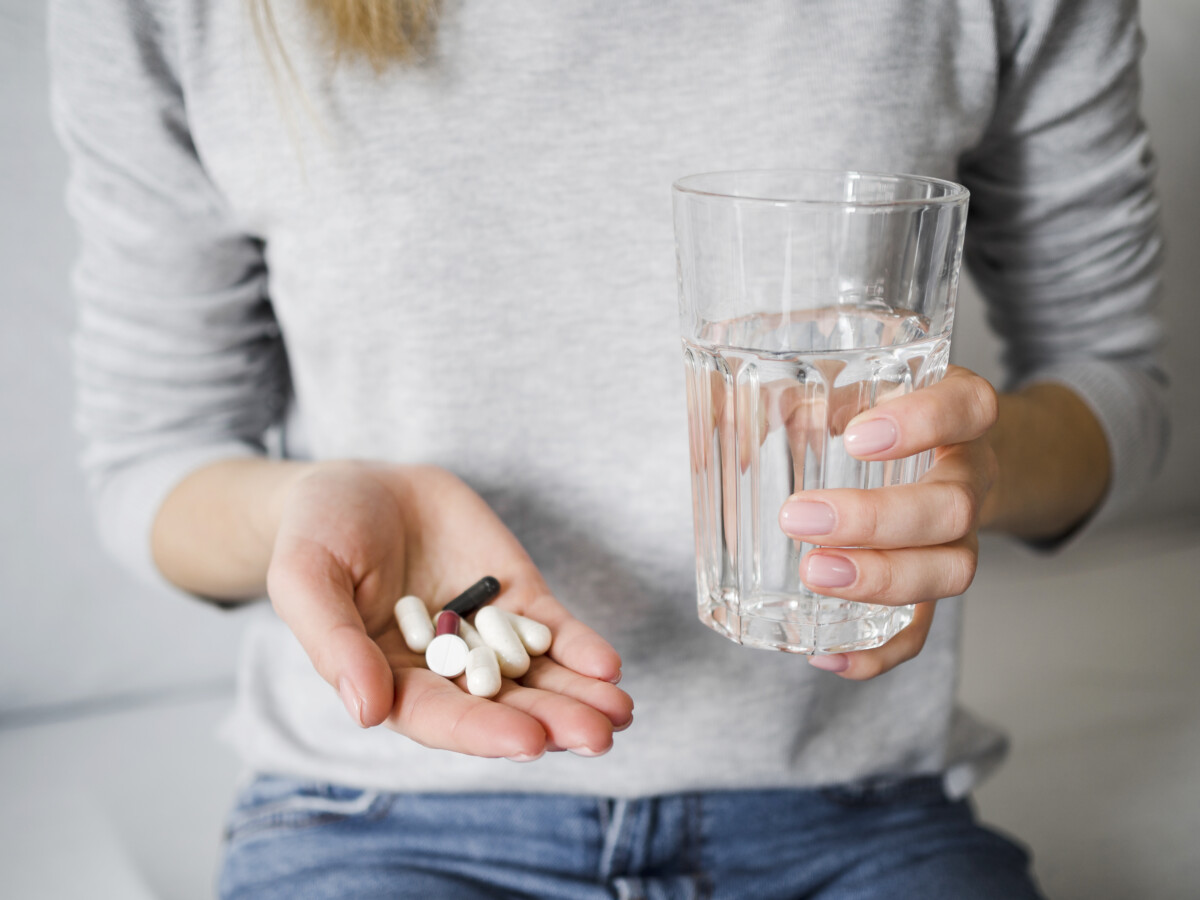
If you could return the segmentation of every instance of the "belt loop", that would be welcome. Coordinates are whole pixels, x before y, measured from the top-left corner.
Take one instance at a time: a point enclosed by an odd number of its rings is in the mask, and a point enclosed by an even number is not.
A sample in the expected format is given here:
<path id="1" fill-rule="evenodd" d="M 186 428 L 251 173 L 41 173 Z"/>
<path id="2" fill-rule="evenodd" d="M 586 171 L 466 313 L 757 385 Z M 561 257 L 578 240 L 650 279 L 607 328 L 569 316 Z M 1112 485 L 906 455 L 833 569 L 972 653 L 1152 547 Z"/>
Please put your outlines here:
<path id="1" fill-rule="evenodd" d="M 624 799 L 617 799 L 612 801 L 611 816 L 603 830 L 603 842 L 599 864 L 598 874 L 601 880 L 606 881 L 612 877 L 618 861 L 619 846 L 625 829 L 628 812 L 628 801 Z"/>

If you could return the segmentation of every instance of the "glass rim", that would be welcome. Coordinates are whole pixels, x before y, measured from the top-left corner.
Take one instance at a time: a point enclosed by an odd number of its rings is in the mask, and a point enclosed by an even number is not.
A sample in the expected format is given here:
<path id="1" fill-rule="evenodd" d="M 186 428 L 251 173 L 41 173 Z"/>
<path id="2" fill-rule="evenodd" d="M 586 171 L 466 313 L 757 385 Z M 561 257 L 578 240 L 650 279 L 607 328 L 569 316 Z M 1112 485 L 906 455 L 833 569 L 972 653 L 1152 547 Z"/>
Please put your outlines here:
<path id="1" fill-rule="evenodd" d="M 970 192 L 961 184 L 936 177 L 902 173 L 889 173 L 855 170 L 786 168 L 766 169 L 716 170 L 680 177 L 672 183 L 672 192 L 704 199 L 715 199 L 780 206 L 840 207 L 853 208 L 899 208 L 915 206 L 951 206 L 966 203 Z M 883 200 L 859 200 L 786 196 L 760 196 L 756 194 L 740 194 L 700 187 L 699 183 L 724 178 L 752 175 L 819 177 L 833 177 L 848 181 L 864 181 L 880 183 L 909 183 L 929 185 L 941 189 L 943 193 L 933 196 Z"/>

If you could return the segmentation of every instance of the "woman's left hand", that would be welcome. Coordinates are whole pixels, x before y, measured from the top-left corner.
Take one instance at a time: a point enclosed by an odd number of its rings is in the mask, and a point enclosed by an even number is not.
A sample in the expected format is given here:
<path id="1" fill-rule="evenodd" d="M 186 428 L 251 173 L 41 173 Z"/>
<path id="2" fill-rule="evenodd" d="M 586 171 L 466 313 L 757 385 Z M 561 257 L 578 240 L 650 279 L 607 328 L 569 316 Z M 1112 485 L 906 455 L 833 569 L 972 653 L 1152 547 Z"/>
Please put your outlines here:
<path id="1" fill-rule="evenodd" d="M 917 484 L 864 490 L 846 489 L 815 490 L 794 494 L 782 507 L 779 524 L 790 537 L 820 545 L 801 560 L 801 580 L 820 593 L 855 601 L 891 605 L 917 604 L 913 621 L 886 644 L 870 650 L 808 657 L 811 664 L 855 681 L 872 678 L 919 654 L 932 623 L 936 599 L 962 594 L 971 583 L 976 570 L 981 509 L 997 475 L 997 459 L 987 436 L 998 419 L 998 396 L 988 381 L 964 368 L 950 366 L 942 382 L 884 402 L 849 421 L 843 444 L 850 454 L 868 462 L 897 459 L 934 449 L 934 463 Z"/>

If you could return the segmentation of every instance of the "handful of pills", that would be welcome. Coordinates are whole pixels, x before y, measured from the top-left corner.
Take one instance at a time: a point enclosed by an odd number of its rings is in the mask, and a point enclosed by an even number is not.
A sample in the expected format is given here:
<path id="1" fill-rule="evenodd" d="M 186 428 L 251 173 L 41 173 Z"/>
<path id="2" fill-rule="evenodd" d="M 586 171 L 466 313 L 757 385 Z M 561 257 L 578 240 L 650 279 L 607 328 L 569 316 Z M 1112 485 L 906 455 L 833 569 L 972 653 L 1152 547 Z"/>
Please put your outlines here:
<path id="1" fill-rule="evenodd" d="M 466 672 L 468 692 L 479 697 L 491 697 L 500 691 L 502 677 L 517 678 L 529 671 L 530 657 L 545 653 L 550 647 L 552 636 L 548 627 L 532 619 L 485 605 L 500 592 L 499 580 L 487 575 L 454 599 L 432 619 L 422 599 L 411 595 L 402 598 L 395 604 L 395 616 L 405 642 L 412 651 L 425 653 L 426 665 L 437 674 L 451 679 Z M 474 626 L 465 619 L 476 610 Z"/>

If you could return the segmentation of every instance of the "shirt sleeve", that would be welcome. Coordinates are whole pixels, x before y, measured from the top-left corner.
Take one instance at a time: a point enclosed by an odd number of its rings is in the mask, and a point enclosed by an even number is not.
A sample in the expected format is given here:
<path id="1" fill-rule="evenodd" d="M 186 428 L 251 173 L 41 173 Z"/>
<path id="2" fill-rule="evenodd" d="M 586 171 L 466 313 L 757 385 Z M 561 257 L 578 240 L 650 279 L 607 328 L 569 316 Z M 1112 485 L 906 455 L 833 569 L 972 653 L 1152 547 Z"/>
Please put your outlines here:
<path id="1" fill-rule="evenodd" d="M 152 560 L 150 533 L 158 508 L 175 484 L 198 467 L 214 461 L 263 453 L 264 432 L 281 416 L 289 389 L 285 354 L 267 293 L 261 241 L 238 230 L 222 197 L 207 175 L 190 136 L 187 105 L 171 56 L 170 22 L 139 0 L 94 5 L 56 0 L 51 7 L 49 41 L 52 81 L 52 119 L 70 162 L 66 201 L 79 230 L 80 250 L 72 281 L 78 307 L 74 344 L 77 424 L 84 442 L 83 458 L 103 542 L 128 568 L 148 581 L 164 583 Z"/>
<path id="2" fill-rule="evenodd" d="M 1108 518 L 1139 495 L 1161 464 L 1168 438 L 1164 376 L 1154 361 L 1161 331 L 1152 311 L 1159 293 L 1162 244 L 1158 229 L 1158 206 L 1153 191 L 1154 160 L 1139 112 L 1141 39 L 1134 2 L 1063 2 L 1032 2 L 1024 10 L 1012 3 L 1008 19 L 1001 20 L 1002 52 L 995 116 L 980 146 L 963 158 L 959 176 L 972 193 L 965 258 L 988 304 L 990 322 L 1003 341 L 1011 389 L 1036 382 L 1058 382 L 1074 390 L 1089 405 L 1107 436 L 1112 463 L 1109 491 L 1088 526 Z"/>

